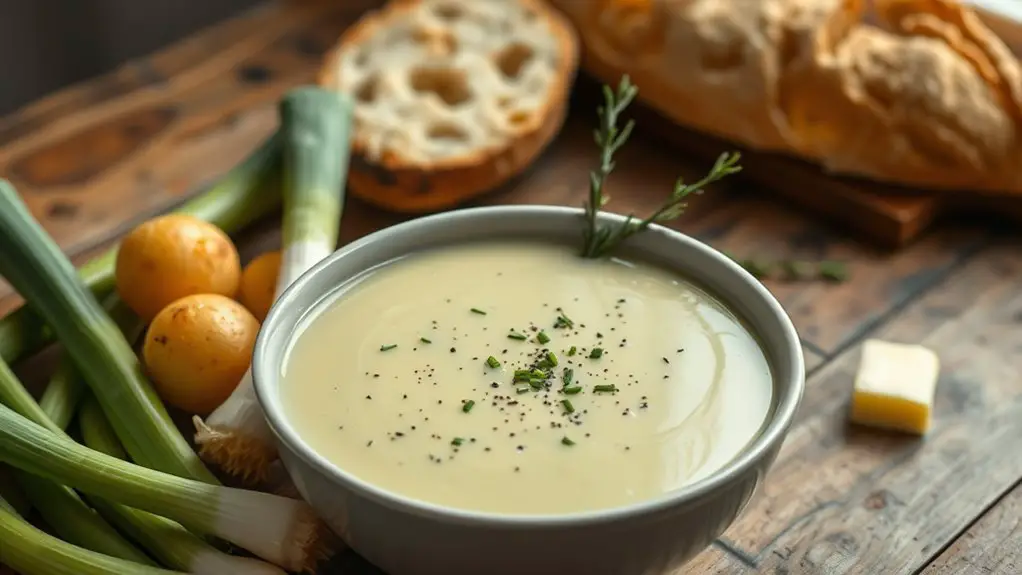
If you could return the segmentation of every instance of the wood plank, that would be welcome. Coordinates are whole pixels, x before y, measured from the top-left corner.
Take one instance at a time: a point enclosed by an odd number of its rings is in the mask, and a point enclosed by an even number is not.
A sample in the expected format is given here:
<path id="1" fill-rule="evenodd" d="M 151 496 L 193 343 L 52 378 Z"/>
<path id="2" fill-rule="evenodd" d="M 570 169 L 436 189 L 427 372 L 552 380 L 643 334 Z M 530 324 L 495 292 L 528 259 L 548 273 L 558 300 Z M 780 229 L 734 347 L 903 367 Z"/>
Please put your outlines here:
<path id="1" fill-rule="evenodd" d="M 851 275 L 849 281 L 839 284 L 789 282 L 769 280 L 765 283 L 787 310 L 803 338 L 828 355 L 838 352 L 890 313 L 945 276 L 982 243 L 987 232 L 971 227 L 946 227 L 897 252 L 877 250 L 835 233 L 822 222 L 814 222 L 807 215 L 754 193 L 748 193 L 729 200 L 726 207 L 698 220 L 683 229 L 712 245 L 742 258 L 753 258 L 771 261 L 796 259 L 814 261 L 828 259 L 846 262 Z"/>
<path id="2" fill-rule="evenodd" d="M 1022 573 L 1022 484 L 1019 484 L 997 503 L 923 571 L 921 575 L 952 575 L 962 573 Z"/>
<path id="3" fill-rule="evenodd" d="M 273 3 L 201 33 L 153 57 L 132 62 L 112 74 L 55 95 L 0 121 L 0 174 L 13 182 L 33 213 L 67 253 L 76 254 L 109 238 L 139 217 L 161 211 L 214 180 L 250 152 L 276 125 L 276 103 L 284 90 L 313 79 L 323 52 L 372 0 L 335 3 Z"/>
<path id="4" fill-rule="evenodd" d="M 672 575 L 718 574 L 725 575 L 742 575 L 755 572 L 749 567 L 717 544 L 715 544 L 684 566 L 673 572 Z"/>
<path id="5" fill-rule="evenodd" d="M 1017 385 L 1022 371 L 1022 248 L 1017 241 L 998 240 L 873 334 L 894 341 L 920 342 L 936 350 L 942 361 L 941 380 L 938 387 L 934 429 L 922 440 L 847 426 L 846 415 L 852 380 L 859 358 L 857 348 L 849 350 L 812 377 L 796 423 L 764 485 L 739 522 L 727 533 L 727 542 L 756 560 L 758 568 L 765 572 L 854 573 L 909 573 L 924 566 L 1022 476 L 1022 458 L 1004 456 L 1022 450 L 1022 390 Z"/>

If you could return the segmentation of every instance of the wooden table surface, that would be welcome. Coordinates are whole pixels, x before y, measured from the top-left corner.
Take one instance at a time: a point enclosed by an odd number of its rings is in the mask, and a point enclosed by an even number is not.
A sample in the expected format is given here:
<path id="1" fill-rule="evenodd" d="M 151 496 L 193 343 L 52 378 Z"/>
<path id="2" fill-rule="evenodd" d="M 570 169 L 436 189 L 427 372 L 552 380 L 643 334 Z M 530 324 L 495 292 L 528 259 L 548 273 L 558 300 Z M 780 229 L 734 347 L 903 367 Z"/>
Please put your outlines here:
<path id="1" fill-rule="evenodd" d="M 943 226 L 897 254 L 874 251 L 837 234 L 737 179 L 700 197 L 677 228 L 740 256 L 845 260 L 853 276 L 844 285 L 767 283 L 791 315 L 803 338 L 809 376 L 804 402 L 778 460 L 739 522 L 683 571 L 687 573 L 858 573 L 866 575 L 913 573 L 1022 573 L 1022 252 L 1022 237 L 978 223 Z M 43 224 L 76 262 L 84 261 L 141 219 L 176 204 L 230 168 L 276 126 L 275 102 L 285 89 L 311 79 L 321 55 L 358 10 L 357 2 L 332 2 L 325 6 L 270 4 L 205 31 L 154 56 L 129 63 L 115 73 L 53 95 L 0 121 L 0 175 L 12 180 Z M 923 440 L 849 427 L 845 417 L 861 343 L 867 336 L 924 344 L 938 351 L 942 364 L 933 431 Z M 515 185 L 485 198 L 482 203 L 580 203 L 594 158 L 591 136 L 595 108 L 583 93 L 558 141 L 529 175 Z M 705 171 L 640 130 L 622 156 L 613 184 L 611 209 L 645 211 L 662 198 L 676 175 Z M 400 219 L 349 200 L 342 224 L 345 242 Z M 279 239 L 272 220 L 238 238 L 246 257 L 276 245 Z M 368 573 L 374 571 L 349 554 L 335 560 L 328 573 Z M 0 313 L 19 304 L 17 297 L 0 284 Z M 28 380 L 39 380 L 38 368 L 21 369 Z"/>

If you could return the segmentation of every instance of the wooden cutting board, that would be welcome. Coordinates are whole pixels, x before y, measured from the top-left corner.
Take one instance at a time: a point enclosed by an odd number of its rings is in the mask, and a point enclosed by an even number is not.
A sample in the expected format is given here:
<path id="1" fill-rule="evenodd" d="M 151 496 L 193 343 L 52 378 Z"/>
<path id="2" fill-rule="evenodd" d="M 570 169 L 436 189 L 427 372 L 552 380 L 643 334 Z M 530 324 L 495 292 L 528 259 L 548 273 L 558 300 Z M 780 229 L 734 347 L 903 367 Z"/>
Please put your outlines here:
<path id="1" fill-rule="evenodd" d="M 807 162 L 780 155 L 743 151 L 744 176 L 788 201 L 822 216 L 840 225 L 865 240 L 886 248 L 897 248 L 908 244 L 925 232 L 940 219 L 970 213 L 1022 223 L 1022 198 L 987 197 L 971 192 L 937 194 L 857 179 L 830 176 Z M 645 131 L 652 131 L 676 146 L 687 155 L 711 162 L 723 151 L 736 149 L 734 145 L 708 136 L 679 128 L 650 110 L 636 110 L 637 124 Z M 976 8 L 982 19 L 1022 58 L 1022 23 Z"/>

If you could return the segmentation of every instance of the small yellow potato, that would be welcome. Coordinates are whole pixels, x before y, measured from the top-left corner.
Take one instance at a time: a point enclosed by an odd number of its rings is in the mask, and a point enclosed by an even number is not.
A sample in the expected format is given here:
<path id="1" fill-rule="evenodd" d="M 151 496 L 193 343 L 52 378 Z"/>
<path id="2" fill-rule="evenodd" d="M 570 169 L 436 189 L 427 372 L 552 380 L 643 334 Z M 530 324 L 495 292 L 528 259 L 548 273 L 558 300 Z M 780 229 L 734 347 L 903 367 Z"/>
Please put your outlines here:
<path id="1" fill-rule="evenodd" d="M 197 294 L 178 299 L 158 313 L 148 328 L 143 347 L 143 360 L 156 391 L 166 403 L 192 414 L 203 416 L 208 414 L 224 402 L 241 380 L 250 365 L 253 347 L 261 324 L 240 302 L 218 294 Z"/>
<path id="2" fill-rule="evenodd" d="M 262 254 L 251 261 L 243 270 L 238 299 L 260 322 L 264 321 L 275 299 L 276 286 L 279 274 L 281 261 L 281 254 L 278 250 Z"/>
<path id="3" fill-rule="evenodd" d="M 240 259 L 236 247 L 226 233 L 216 226 L 192 216 L 177 214 L 170 214 L 149 220 L 139 225 L 124 238 L 118 250 L 115 270 L 116 290 L 128 306 L 144 320 L 149 321 L 172 302 L 185 296 L 196 294 L 219 294 L 233 298 L 238 290 L 241 273 Z"/>

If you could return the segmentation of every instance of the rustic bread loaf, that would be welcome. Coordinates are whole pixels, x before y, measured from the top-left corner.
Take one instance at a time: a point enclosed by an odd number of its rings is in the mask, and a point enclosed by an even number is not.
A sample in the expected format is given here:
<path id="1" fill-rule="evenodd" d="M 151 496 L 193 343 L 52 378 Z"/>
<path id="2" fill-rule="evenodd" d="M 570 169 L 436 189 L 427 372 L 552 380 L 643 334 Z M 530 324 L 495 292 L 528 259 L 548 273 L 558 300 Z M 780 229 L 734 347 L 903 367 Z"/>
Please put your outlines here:
<path id="1" fill-rule="evenodd" d="M 578 59 L 578 42 L 569 22 L 540 0 L 394 0 L 377 12 L 370 13 L 348 30 L 326 61 L 320 77 L 320 84 L 354 94 L 356 99 L 353 155 L 348 182 L 352 194 L 379 206 L 400 212 L 423 212 L 447 208 L 496 187 L 523 171 L 556 135 L 562 125 Z"/>
<path id="2" fill-rule="evenodd" d="M 1022 141 L 1018 130 L 1022 112 L 1022 69 L 1016 55 L 968 8 L 949 0 L 626 0 L 550 0 L 574 22 L 583 40 L 583 68 L 607 83 L 627 73 L 640 89 L 639 98 L 676 122 L 758 149 L 796 155 L 816 162 L 831 172 L 932 189 L 969 190 L 1022 194 Z"/>

